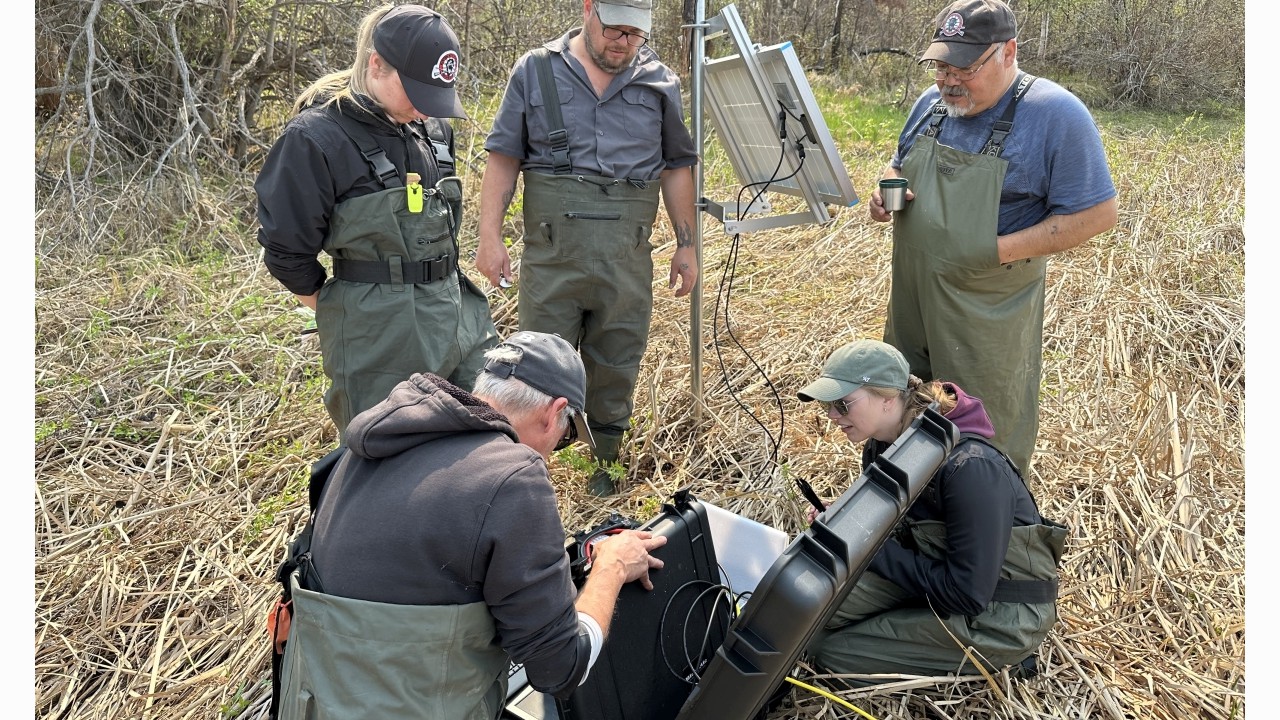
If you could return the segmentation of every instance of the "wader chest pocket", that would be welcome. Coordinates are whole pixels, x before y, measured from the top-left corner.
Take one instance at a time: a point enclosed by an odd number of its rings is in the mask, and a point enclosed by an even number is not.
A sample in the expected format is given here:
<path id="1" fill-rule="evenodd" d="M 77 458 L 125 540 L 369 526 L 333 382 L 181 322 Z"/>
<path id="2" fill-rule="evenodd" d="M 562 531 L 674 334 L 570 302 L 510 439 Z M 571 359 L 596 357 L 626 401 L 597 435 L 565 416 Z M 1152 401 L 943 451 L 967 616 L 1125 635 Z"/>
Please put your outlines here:
<path id="1" fill-rule="evenodd" d="M 621 213 L 607 213 L 585 212 L 569 211 L 564 214 L 565 217 L 572 220 L 592 220 L 617 221 L 621 219 Z"/>

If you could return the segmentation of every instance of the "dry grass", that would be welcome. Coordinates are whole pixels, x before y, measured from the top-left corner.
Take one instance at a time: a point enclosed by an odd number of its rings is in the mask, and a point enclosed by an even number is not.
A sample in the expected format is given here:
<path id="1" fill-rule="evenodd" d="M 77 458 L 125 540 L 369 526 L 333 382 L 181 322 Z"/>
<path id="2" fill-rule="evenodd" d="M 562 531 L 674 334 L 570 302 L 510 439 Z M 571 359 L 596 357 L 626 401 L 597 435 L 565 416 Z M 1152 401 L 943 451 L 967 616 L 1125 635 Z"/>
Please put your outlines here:
<path id="1" fill-rule="evenodd" d="M 60 216 L 38 219 L 35 536 L 36 546 L 36 716 L 43 718 L 260 718 L 269 688 L 264 614 L 277 589 L 270 579 L 286 543 L 305 519 L 305 468 L 336 442 L 319 398 L 324 386 L 316 349 L 297 338 L 303 322 L 263 268 L 244 213 L 250 198 L 241 194 L 185 204 L 186 232 L 138 198 L 118 200 L 119 213 L 136 213 L 136 231 L 85 249 L 58 245 Z M 903 679 L 872 689 L 842 692 L 839 680 L 796 668 L 796 679 L 831 690 L 877 718 L 1244 718 L 1244 347 L 1243 196 L 1222 203 L 1217 170 L 1244 164 L 1240 136 L 1202 141 L 1176 131 L 1107 137 L 1122 201 L 1118 229 L 1051 263 L 1040 437 L 1033 478 L 1044 512 L 1072 526 L 1059 625 L 1041 650 L 1042 674 L 1025 682 L 993 677 Z M 689 484 L 700 498 L 795 533 L 805 511 L 788 478 L 799 475 L 833 498 L 858 474 L 857 451 L 794 397 L 831 349 L 852 337 L 880 335 L 887 286 L 888 231 L 855 207 L 830 224 L 743 236 L 724 328 L 725 296 L 716 297 L 731 244 L 710 222 L 706 227 L 704 410 L 696 423 L 690 386 L 688 302 L 670 298 L 661 278 L 651 341 L 639 388 L 626 494 L 607 502 L 583 495 L 583 475 L 559 459 L 553 469 L 567 529 L 586 528 L 611 510 L 646 520 L 675 489 Z M 799 688 L 772 718 L 853 718 L 855 713 Z M 859 188 L 867 187 L 883 151 L 860 149 L 849 162 Z M 514 328 L 514 299 L 494 296 L 500 331 Z"/>

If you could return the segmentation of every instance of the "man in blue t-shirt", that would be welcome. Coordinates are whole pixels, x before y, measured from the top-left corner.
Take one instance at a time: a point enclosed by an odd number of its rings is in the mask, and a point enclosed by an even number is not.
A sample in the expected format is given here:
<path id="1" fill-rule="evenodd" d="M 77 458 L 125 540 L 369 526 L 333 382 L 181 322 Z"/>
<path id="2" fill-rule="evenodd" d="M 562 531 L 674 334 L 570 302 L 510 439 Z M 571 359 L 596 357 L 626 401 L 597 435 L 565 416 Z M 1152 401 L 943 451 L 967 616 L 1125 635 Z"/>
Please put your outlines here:
<path id="1" fill-rule="evenodd" d="M 868 211 L 875 221 L 893 221 L 892 283 L 884 337 L 907 357 L 912 373 L 927 381 L 938 378 L 952 380 L 983 401 L 995 425 L 996 441 L 1027 475 L 1037 435 L 1046 256 L 1066 251 L 1115 226 L 1116 194 L 1097 127 L 1084 103 L 1058 84 L 1020 72 L 1017 62 L 1016 22 L 1011 8 L 1000 0 L 956 0 L 938 14 L 934 39 L 920 60 L 932 64 L 937 86 L 925 90 L 912 109 L 884 177 L 909 178 L 906 209 L 887 213 L 879 190 L 874 190 Z"/>

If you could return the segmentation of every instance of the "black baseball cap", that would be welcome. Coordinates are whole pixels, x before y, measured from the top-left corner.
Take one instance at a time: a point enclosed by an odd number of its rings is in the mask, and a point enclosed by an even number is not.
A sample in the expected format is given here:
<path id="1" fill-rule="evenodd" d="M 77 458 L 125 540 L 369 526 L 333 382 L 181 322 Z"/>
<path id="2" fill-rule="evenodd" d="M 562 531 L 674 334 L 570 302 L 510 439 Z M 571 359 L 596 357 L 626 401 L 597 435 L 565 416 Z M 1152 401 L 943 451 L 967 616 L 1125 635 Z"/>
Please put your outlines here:
<path id="1" fill-rule="evenodd" d="M 373 47 L 398 73 L 407 97 L 418 112 L 431 117 L 452 118 L 466 118 L 455 89 L 460 67 L 459 41 L 451 28 L 440 14 L 419 5 L 400 5 L 389 11 L 377 24 L 373 33 Z"/>
<path id="2" fill-rule="evenodd" d="M 936 61 L 958 68 L 967 68 L 977 62 L 992 44 L 1013 39 L 1017 34 L 1016 21 L 1012 9 L 1000 0 L 958 0 L 945 7 L 937 16 L 935 22 L 935 32 L 931 43 L 918 62 Z"/>
<path id="3" fill-rule="evenodd" d="M 514 359 L 501 360 L 487 359 L 482 371 L 504 378 L 513 377 L 552 398 L 564 397 L 568 403 L 578 438 L 594 449 L 594 441 L 588 426 L 585 412 L 586 374 L 581 358 L 573 346 L 558 335 L 532 331 L 519 331 L 510 336 L 496 347 L 516 350 Z"/>

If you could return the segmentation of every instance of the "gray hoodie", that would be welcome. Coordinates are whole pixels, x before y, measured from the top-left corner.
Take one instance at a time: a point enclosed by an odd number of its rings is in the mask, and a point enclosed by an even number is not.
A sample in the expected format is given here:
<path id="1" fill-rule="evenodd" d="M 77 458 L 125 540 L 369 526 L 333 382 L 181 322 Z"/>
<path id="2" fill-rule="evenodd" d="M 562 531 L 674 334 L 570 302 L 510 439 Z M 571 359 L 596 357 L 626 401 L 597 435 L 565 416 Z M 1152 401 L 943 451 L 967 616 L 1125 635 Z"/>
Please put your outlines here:
<path id="1" fill-rule="evenodd" d="M 384 603 L 415 605 L 460 605 L 484 601 L 493 615 L 498 642 L 516 662 L 525 664 L 532 685 L 549 693 L 577 685 L 586 661 L 580 657 L 575 597 L 555 494 L 542 456 L 520 442 L 508 420 L 484 402 L 433 374 L 416 374 L 393 390 L 386 400 L 355 417 L 347 430 L 350 453 L 327 483 L 316 518 L 312 549 L 316 572 L 325 594 Z"/>

